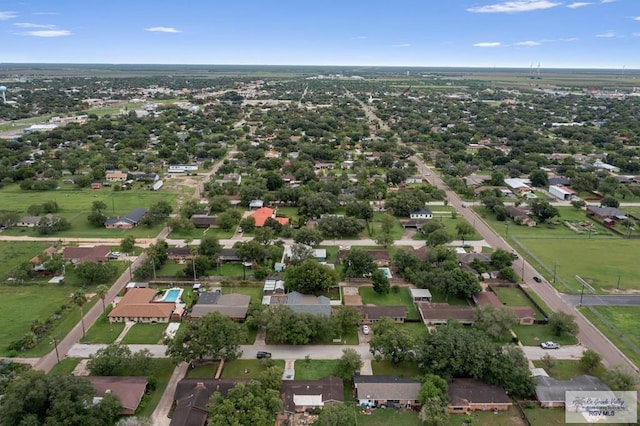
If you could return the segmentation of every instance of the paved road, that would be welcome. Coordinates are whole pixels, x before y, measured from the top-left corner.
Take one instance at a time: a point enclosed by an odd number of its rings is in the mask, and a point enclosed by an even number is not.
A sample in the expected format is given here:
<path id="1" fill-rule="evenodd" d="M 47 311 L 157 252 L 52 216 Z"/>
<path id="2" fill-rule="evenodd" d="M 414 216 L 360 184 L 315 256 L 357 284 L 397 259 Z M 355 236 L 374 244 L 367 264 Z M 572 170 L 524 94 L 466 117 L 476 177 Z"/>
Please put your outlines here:
<path id="1" fill-rule="evenodd" d="M 526 357 L 530 360 L 540 360 L 544 355 L 548 354 L 557 359 L 564 360 L 576 360 L 581 358 L 583 351 L 587 349 L 580 345 L 572 345 L 570 346 L 562 346 L 558 349 L 554 350 L 546 350 L 536 346 L 526 346 L 522 347 Z"/>
<path id="2" fill-rule="evenodd" d="M 574 306 L 578 306 L 581 304 L 587 306 L 636 306 L 640 305 L 640 295 L 582 295 L 584 296 L 576 295 L 561 294 L 562 299 Z"/>

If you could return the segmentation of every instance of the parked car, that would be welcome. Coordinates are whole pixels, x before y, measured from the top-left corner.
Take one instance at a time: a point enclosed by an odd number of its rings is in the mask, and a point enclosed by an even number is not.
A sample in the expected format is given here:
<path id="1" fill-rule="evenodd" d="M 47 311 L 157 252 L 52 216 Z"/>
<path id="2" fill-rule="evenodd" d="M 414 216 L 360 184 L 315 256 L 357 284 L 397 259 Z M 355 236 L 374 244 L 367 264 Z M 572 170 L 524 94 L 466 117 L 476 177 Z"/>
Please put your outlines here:
<path id="1" fill-rule="evenodd" d="M 514 251 L 513 250 L 512 255 L 513 259 L 518 259 L 519 257 L 519 255 Z"/>
<path id="2" fill-rule="evenodd" d="M 536 276 L 534 276 L 533 279 L 535 282 L 540 283 L 542 282 L 542 279 L 540 277 Z"/>
<path id="3" fill-rule="evenodd" d="M 539 345 L 544 349 L 559 349 L 560 347 L 560 345 L 556 343 L 551 341 L 546 341 L 548 342 L 543 342 Z"/>
<path id="4" fill-rule="evenodd" d="M 370 333 L 370 329 L 367 325 L 363 325 L 362 328 L 362 330 L 363 334 L 368 335 Z"/>
<path id="5" fill-rule="evenodd" d="M 270 358 L 271 358 L 272 354 L 269 352 L 262 351 L 258 351 L 257 354 L 257 359 Z"/>

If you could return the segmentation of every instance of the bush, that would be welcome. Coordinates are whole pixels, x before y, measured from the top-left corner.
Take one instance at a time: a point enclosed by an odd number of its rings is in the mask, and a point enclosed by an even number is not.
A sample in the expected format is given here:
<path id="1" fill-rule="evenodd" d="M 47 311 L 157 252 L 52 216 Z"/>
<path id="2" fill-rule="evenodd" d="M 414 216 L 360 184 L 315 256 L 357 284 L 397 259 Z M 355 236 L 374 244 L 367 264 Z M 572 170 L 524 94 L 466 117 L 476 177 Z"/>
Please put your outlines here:
<path id="1" fill-rule="evenodd" d="M 400 287 L 397 285 L 393 285 L 391 288 L 391 292 L 395 294 L 399 293 L 400 291 Z"/>

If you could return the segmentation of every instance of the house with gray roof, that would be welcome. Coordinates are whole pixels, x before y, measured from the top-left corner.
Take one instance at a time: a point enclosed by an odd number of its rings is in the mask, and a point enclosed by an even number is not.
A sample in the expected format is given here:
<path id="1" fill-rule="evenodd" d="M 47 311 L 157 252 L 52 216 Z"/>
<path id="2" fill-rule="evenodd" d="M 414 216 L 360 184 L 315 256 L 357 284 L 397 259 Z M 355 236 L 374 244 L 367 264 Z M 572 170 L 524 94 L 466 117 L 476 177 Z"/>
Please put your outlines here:
<path id="1" fill-rule="evenodd" d="M 272 306 L 283 305 L 287 306 L 297 313 L 308 313 L 316 315 L 331 316 L 331 308 L 330 299 L 324 296 L 307 295 L 294 291 L 281 297 L 270 297 L 269 304 Z"/>
<path id="2" fill-rule="evenodd" d="M 280 390 L 285 412 L 288 413 L 299 413 L 337 403 L 342 403 L 344 400 L 344 388 L 342 379 L 335 377 L 327 377 L 317 380 L 283 380 Z"/>
<path id="3" fill-rule="evenodd" d="M 223 295 L 218 292 L 200 294 L 198 302 L 193 307 L 191 312 L 188 316 L 189 319 L 195 319 L 200 318 L 212 313 L 217 312 L 235 321 L 241 322 L 245 320 L 250 302 L 251 296 L 240 294 L 229 294 Z"/>
<path id="4" fill-rule="evenodd" d="M 386 376 L 376 375 L 372 376 L 354 376 L 355 399 L 357 403 L 362 406 L 369 407 L 394 407 L 399 404 L 401 408 L 411 408 L 419 405 L 419 394 L 421 387 L 421 382 L 417 380 L 402 378 L 390 375 Z"/>
<path id="5" fill-rule="evenodd" d="M 142 219 L 148 210 L 145 208 L 138 208 L 120 217 L 111 217 L 106 220 L 104 224 L 105 228 L 115 229 L 113 228 L 122 229 L 129 229 L 135 227 Z"/>
<path id="6" fill-rule="evenodd" d="M 557 380 L 545 374 L 536 375 L 534 378 L 536 385 L 535 390 L 536 396 L 542 407 L 548 408 L 555 407 L 565 407 L 565 391 L 604 391 L 609 392 L 612 390 L 598 378 L 590 375 L 581 375 L 568 380 Z"/>

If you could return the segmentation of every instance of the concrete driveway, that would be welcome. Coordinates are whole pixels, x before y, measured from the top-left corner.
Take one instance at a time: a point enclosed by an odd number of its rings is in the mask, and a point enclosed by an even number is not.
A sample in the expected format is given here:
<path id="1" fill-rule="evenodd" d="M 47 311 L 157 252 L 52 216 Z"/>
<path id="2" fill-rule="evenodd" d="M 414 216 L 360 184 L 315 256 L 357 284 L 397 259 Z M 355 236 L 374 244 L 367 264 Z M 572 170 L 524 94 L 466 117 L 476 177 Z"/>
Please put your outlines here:
<path id="1" fill-rule="evenodd" d="M 539 346 L 523 346 L 522 348 L 528 360 L 540 360 L 543 356 L 547 354 L 557 359 L 564 360 L 577 360 L 581 358 L 583 351 L 587 349 L 580 345 L 569 345 L 565 346 L 562 346 L 558 349 L 543 349 Z"/>

